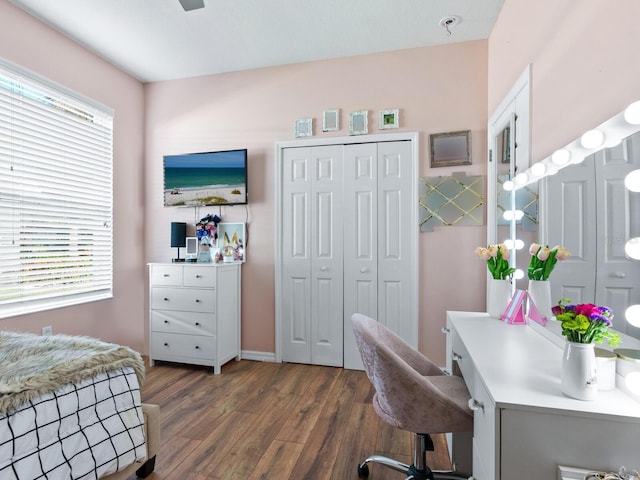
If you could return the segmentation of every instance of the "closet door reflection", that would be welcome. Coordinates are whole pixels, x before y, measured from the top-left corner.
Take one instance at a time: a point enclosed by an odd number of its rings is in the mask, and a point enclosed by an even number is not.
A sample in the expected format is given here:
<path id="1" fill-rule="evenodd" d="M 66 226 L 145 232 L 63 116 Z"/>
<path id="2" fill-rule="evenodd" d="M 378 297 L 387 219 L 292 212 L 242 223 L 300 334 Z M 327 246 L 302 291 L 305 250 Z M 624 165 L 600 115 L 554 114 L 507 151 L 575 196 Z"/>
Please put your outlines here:
<path id="1" fill-rule="evenodd" d="M 603 150 L 588 157 L 580 164 L 572 165 L 545 179 L 547 196 L 547 221 L 548 241 L 550 245 L 560 244 L 569 249 L 573 255 L 568 260 L 558 263 L 551 278 L 552 298 L 556 301 L 562 298 L 568 298 L 574 303 L 594 303 L 608 306 L 614 310 L 614 327 L 618 330 L 633 336 L 640 338 L 640 329 L 633 327 L 624 320 L 624 312 L 629 305 L 640 303 L 640 263 L 626 258 L 624 246 L 627 239 L 640 235 L 640 195 L 629 192 L 624 186 L 624 178 L 629 171 L 640 168 L 640 134 L 636 134 L 615 147 Z"/>

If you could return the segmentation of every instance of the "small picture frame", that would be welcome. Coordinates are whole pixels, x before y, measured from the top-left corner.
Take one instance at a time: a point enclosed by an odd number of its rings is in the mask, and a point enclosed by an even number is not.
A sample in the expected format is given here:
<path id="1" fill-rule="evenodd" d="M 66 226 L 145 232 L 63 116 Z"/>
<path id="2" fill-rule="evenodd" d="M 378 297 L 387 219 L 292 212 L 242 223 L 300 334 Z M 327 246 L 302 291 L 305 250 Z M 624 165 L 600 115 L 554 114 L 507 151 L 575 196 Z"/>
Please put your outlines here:
<path id="1" fill-rule="evenodd" d="M 471 130 L 431 134 L 430 137 L 431 167 L 441 167 L 465 165 L 471 165 Z"/>
<path id="2" fill-rule="evenodd" d="M 323 132 L 336 131 L 340 130 L 340 109 L 328 109 L 323 111 Z"/>
<path id="3" fill-rule="evenodd" d="M 313 132 L 313 122 L 312 118 L 307 118 L 305 119 L 299 119 L 295 121 L 295 137 L 303 137 L 312 136 Z"/>
<path id="4" fill-rule="evenodd" d="M 383 110 L 379 112 L 379 129 L 390 129 L 399 127 L 399 109 L 389 109 L 387 110 Z"/>
<path id="5" fill-rule="evenodd" d="M 350 112 L 350 135 L 360 135 L 368 133 L 368 110 Z"/>

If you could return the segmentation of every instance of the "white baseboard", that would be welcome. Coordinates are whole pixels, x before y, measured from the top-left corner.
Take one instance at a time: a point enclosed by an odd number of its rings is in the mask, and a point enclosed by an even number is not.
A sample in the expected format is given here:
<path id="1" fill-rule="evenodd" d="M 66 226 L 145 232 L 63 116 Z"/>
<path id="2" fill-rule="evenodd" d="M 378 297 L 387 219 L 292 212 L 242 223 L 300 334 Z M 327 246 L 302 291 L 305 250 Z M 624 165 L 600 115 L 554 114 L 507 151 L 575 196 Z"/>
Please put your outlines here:
<path id="1" fill-rule="evenodd" d="M 250 351 L 242 350 L 241 355 L 242 359 L 258 361 L 269 362 L 275 362 L 275 353 L 269 352 Z"/>

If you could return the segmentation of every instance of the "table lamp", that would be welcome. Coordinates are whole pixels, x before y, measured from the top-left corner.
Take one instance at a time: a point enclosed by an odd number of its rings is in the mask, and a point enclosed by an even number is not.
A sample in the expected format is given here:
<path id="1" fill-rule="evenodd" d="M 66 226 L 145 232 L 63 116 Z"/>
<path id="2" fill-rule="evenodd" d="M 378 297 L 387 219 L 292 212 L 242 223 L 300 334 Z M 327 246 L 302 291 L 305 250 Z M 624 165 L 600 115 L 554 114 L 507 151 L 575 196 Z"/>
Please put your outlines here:
<path id="1" fill-rule="evenodd" d="M 180 258 L 180 248 L 186 246 L 186 223 L 182 222 L 171 222 L 171 247 L 178 248 L 177 257 L 172 260 L 174 262 L 183 262 L 186 260 Z"/>

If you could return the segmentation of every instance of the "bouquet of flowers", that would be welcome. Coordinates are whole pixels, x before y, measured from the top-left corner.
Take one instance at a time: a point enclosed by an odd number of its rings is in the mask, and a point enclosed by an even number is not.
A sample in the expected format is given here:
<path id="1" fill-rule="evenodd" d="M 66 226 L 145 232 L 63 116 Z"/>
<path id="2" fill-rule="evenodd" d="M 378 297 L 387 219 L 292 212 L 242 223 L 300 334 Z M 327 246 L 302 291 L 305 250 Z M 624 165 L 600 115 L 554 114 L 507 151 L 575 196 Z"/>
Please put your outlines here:
<path id="1" fill-rule="evenodd" d="M 515 270 L 516 269 L 509 266 L 509 249 L 503 244 L 495 244 L 490 246 L 489 244 L 487 248 L 481 247 L 477 247 L 475 250 L 476 255 L 487 261 L 487 265 L 493 279 L 507 279 L 512 275 Z"/>
<path id="2" fill-rule="evenodd" d="M 571 253 L 565 248 L 560 246 L 556 246 L 551 249 L 547 246 L 542 246 L 536 243 L 532 243 L 529 249 L 531 257 L 528 269 L 528 277 L 530 280 L 547 281 L 550 275 L 557 262 L 565 260 L 570 257 Z"/>
<path id="3" fill-rule="evenodd" d="M 612 324 L 613 314 L 608 307 L 591 304 L 582 304 L 572 305 L 568 304 L 569 300 L 563 298 L 556 306 L 552 307 L 552 312 L 555 316 L 557 320 L 561 322 L 562 330 L 562 334 L 571 342 L 587 344 L 592 343 L 602 343 L 605 338 L 610 346 L 615 347 L 620 341 L 620 337 L 618 333 L 610 330 Z"/>

